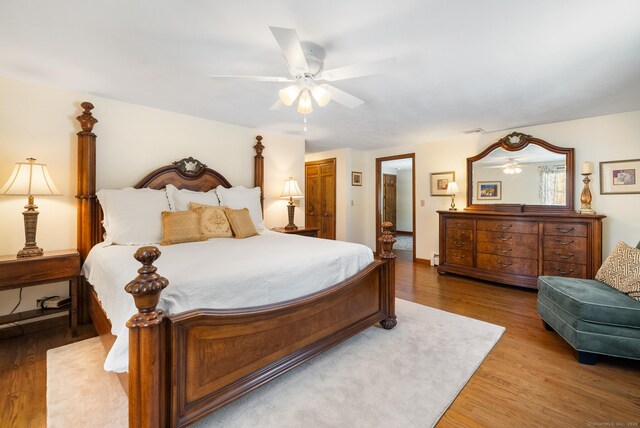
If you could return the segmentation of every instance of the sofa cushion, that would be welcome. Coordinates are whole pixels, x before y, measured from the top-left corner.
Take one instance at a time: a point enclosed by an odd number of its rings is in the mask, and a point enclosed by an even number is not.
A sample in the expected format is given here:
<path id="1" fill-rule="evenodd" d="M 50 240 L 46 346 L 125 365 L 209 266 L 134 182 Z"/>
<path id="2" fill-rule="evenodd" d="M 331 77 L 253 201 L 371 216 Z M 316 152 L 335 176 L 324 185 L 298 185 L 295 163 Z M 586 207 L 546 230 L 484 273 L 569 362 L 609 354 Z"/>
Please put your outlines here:
<path id="1" fill-rule="evenodd" d="M 607 258 L 598 271 L 595 278 L 600 281 L 626 294 L 630 297 L 640 301 L 640 249 L 634 248 L 621 241 L 616 244 L 612 253 Z"/>
<path id="2" fill-rule="evenodd" d="M 557 304 L 571 314 L 582 320 L 589 322 L 636 328 L 640 328 L 640 302 L 629 298 L 624 294 L 596 280 L 583 279 L 549 276 L 540 276 L 538 280 L 538 292 Z"/>

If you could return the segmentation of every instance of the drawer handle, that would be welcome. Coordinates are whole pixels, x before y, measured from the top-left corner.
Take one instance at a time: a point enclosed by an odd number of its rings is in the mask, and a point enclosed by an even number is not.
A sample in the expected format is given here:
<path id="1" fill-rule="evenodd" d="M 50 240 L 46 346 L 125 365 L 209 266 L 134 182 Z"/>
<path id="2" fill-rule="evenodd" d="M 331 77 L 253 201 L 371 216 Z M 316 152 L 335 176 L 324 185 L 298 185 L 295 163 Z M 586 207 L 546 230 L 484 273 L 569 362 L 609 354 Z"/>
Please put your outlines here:
<path id="1" fill-rule="evenodd" d="M 554 239 L 555 242 L 561 245 L 569 245 L 573 243 L 575 241 L 571 240 L 568 242 L 564 242 L 560 239 Z"/>
<path id="2" fill-rule="evenodd" d="M 513 249 L 509 248 L 505 250 L 504 250 L 501 248 L 499 246 L 497 251 L 503 254 L 506 254 L 511 252 L 512 250 Z"/>
<path id="3" fill-rule="evenodd" d="M 555 270 L 560 273 L 564 275 L 568 275 L 574 272 L 574 269 L 570 269 L 569 271 L 565 271 L 563 270 L 558 267 L 554 267 Z"/>
<path id="4" fill-rule="evenodd" d="M 507 262 L 509 263 L 504 263 L 499 260 L 497 260 L 498 265 L 500 265 L 502 267 L 507 267 L 512 265 L 513 264 L 512 261 Z"/>
<path id="5" fill-rule="evenodd" d="M 466 223 L 462 222 L 455 222 L 454 224 L 459 227 L 464 225 Z"/>
<path id="6" fill-rule="evenodd" d="M 502 230 L 507 230 L 511 228 L 512 226 L 512 224 L 507 225 L 505 226 L 501 224 L 499 224 L 498 227 Z"/>
<path id="7" fill-rule="evenodd" d="M 501 241 L 507 241 L 513 238 L 511 237 L 513 236 L 505 237 L 503 236 L 499 234 L 498 237 Z"/>
<path id="8" fill-rule="evenodd" d="M 556 226 L 555 229 L 562 233 L 568 233 L 574 230 L 574 227 L 570 227 L 566 229 L 561 228 L 560 226 Z"/>
<path id="9" fill-rule="evenodd" d="M 454 245 L 457 247 L 462 247 L 464 246 L 464 242 L 454 241 Z"/>
<path id="10" fill-rule="evenodd" d="M 563 259 L 568 259 L 575 256 L 573 255 L 575 254 L 570 253 L 567 255 L 566 256 L 561 254 L 560 252 L 556 251 L 554 251 L 554 254 L 558 256 Z"/>

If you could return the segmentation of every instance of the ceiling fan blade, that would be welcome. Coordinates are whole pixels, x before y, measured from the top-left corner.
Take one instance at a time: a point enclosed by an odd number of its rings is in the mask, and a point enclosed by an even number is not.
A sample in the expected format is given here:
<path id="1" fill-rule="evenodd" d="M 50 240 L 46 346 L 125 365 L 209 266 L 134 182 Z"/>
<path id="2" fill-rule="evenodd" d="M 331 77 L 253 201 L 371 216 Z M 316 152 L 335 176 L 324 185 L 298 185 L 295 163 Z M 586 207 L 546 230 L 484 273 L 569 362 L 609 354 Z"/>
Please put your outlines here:
<path id="1" fill-rule="evenodd" d="M 273 76 L 249 76 L 227 75 L 210 75 L 209 77 L 215 80 L 242 80 L 249 81 L 272 82 L 294 82 L 295 80 L 289 78 Z"/>
<path id="2" fill-rule="evenodd" d="M 287 60 L 290 68 L 294 75 L 305 73 L 309 71 L 307 62 L 304 55 L 296 30 L 278 27 L 269 27 Z"/>
<path id="3" fill-rule="evenodd" d="M 358 77 L 383 73 L 391 71 L 396 68 L 396 58 L 389 58 L 387 59 L 364 63 L 345 66 L 323 71 L 318 78 L 319 79 L 331 82 L 333 81 L 342 80 Z"/>
<path id="4" fill-rule="evenodd" d="M 331 99 L 336 102 L 345 106 L 351 109 L 353 109 L 363 104 L 364 101 L 337 88 L 331 85 L 325 84 L 319 85 L 331 93 Z"/>
<path id="5" fill-rule="evenodd" d="M 280 102 L 282 101 L 278 99 L 270 108 L 269 110 L 271 111 L 275 111 L 283 109 L 285 107 L 284 103 Z"/>

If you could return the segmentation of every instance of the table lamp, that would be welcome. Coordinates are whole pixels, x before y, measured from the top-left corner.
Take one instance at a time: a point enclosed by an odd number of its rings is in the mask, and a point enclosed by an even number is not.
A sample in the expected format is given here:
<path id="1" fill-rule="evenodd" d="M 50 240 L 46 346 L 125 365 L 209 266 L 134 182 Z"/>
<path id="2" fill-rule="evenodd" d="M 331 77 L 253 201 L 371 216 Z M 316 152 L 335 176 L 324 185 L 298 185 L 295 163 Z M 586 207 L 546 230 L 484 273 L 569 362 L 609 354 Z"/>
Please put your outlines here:
<path id="1" fill-rule="evenodd" d="M 455 194 L 459 192 L 459 188 L 456 182 L 452 181 L 448 183 L 446 193 L 451 195 L 451 205 L 449 209 L 450 210 L 457 210 L 456 206 L 455 205 Z"/>
<path id="2" fill-rule="evenodd" d="M 287 206 L 288 210 L 288 219 L 289 223 L 285 226 L 284 230 L 297 230 L 298 228 L 294 223 L 294 217 L 295 207 L 293 199 L 299 199 L 303 197 L 303 195 L 298 185 L 296 180 L 291 177 L 287 180 L 285 180 L 284 189 L 281 195 L 281 198 L 290 198 Z"/>
<path id="3" fill-rule="evenodd" d="M 0 195 L 28 196 L 28 203 L 23 212 L 26 244 L 24 248 L 18 252 L 17 258 L 39 256 L 43 256 L 43 250 L 36 245 L 36 233 L 38 212 L 37 207 L 34 203 L 34 196 L 42 196 L 61 195 L 51 178 L 45 164 L 37 163 L 35 158 L 27 158 L 27 162 L 17 162 L 8 180 L 0 189 Z"/>

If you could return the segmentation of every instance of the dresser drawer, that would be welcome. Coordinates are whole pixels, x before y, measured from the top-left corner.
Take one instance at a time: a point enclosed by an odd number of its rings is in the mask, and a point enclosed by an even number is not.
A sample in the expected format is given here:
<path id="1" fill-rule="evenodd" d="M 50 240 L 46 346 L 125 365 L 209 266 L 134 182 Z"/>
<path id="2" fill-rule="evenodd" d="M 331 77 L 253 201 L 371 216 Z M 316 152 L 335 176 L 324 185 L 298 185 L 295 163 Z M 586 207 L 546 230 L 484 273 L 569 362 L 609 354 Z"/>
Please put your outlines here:
<path id="1" fill-rule="evenodd" d="M 561 276 L 579 278 L 586 278 L 586 265 L 581 264 L 569 263 L 558 262 L 552 261 L 544 261 L 543 275 L 552 276 Z"/>
<path id="2" fill-rule="evenodd" d="M 538 245 L 537 240 L 534 245 L 516 245 L 505 243 L 479 242 L 477 244 L 477 252 L 479 253 L 492 254 L 502 256 L 525 258 L 538 260 Z"/>
<path id="3" fill-rule="evenodd" d="M 448 264 L 452 264 L 468 266 L 472 266 L 473 264 L 472 251 L 452 249 L 447 249 L 445 263 Z"/>
<path id="4" fill-rule="evenodd" d="M 473 247 L 472 230 L 465 230 L 461 229 L 459 230 L 449 230 L 446 237 L 446 242 L 447 248 L 456 249 L 467 250 L 472 251 Z"/>
<path id="5" fill-rule="evenodd" d="M 538 272 L 538 265 L 537 260 L 523 258 L 509 257 L 479 253 L 477 256 L 477 267 L 483 269 L 492 270 L 497 272 L 501 272 L 532 276 L 537 276 Z"/>
<path id="6" fill-rule="evenodd" d="M 470 230 L 473 229 L 473 220 L 467 219 L 462 219 L 448 218 L 450 219 L 446 219 L 446 227 L 448 230 L 457 229 L 466 229 Z"/>
<path id="7" fill-rule="evenodd" d="M 545 254 L 545 258 L 547 257 L 547 253 L 551 253 L 556 250 L 564 254 L 570 253 L 585 252 L 586 254 L 587 242 L 587 238 L 568 236 L 564 237 L 560 236 L 545 236 L 543 239 L 543 250 Z"/>
<path id="8" fill-rule="evenodd" d="M 478 243 L 483 242 L 513 245 L 522 245 L 531 246 L 537 248 L 538 242 L 538 235 L 530 234 L 524 234 L 507 232 L 479 231 L 477 233 L 477 237 Z"/>
<path id="9" fill-rule="evenodd" d="M 543 227 L 544 235 L 570 236 L 585 237 L 587 236 L 587 225 L 580 223 L 565 223 L 560 222 L 556 223 L 544 223 Z"/>
<path id="10" fill-rule="evenodd" d="M 511 232 L 533 234 L 538 234 L 538 222 L 516 221 L 508 221 L 486 220 L 478 220 L 477 225 L 477 230 L 504 232 Z"/>

